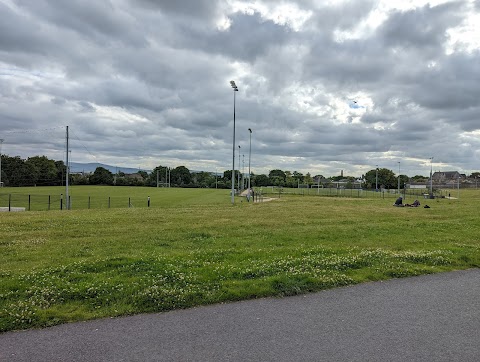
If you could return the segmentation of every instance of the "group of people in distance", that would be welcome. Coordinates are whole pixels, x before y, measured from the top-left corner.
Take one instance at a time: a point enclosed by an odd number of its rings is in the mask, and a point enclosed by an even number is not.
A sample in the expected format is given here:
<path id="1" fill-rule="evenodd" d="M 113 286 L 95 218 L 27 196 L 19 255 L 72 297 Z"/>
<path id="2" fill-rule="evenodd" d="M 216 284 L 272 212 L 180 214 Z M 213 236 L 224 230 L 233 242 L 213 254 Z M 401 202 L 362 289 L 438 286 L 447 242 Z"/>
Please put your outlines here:
<path id="1" fill-rule="evenodd" d="M 395 202 L 393 205 L 393 206 L 400 207 L 416 207 L 420 206 L 420 203 L 417 198 L 412 204 L 403 204 L 403 198 L 400 196 Z"/>

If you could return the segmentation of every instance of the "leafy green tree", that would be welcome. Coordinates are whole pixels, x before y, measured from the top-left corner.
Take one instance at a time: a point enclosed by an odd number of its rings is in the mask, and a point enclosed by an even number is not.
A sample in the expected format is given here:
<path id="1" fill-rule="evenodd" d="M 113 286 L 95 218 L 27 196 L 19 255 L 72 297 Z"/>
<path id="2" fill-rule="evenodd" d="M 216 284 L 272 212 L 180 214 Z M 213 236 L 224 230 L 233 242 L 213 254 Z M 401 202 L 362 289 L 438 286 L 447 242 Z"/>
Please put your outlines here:
<path id="1" fill-rule="evenodd" d="M 63 185 L 66 175 L 66 167 L 63 161 L 55 161 L 56 170 L 57 170 L 55 185 Z"/>
<path id="2" fill-rule="evenodd" d="M 286 175 L 284 171 L 277 169 L 270 171 L 268 177 L 272 180 L 276 177 L 280 179 L 284 182 L 286 181 Z"/>
<path id="3" fill-rule="evenodd" d="M 97 167 L 93 174 L 91 175 L 89 179 L 89 183 L 93 185 L 113 185 L 114 178 L 112 172 L 102 167 Z"/>
<path id="4" fill-rule="evenodd" d="M 148 173 L 146 171 L 140 170 L 139 169 L 138 174 L 141 175 L 144 180 L 148 179 Z"/>
<path id="5" fill-rule="evenodd" d="M 268 186 L 270 182 L 269 177 L 264 174 L 259 174 L 261 175 L 255 175 L 252 179 L 251 181 L 254 186 L 262 187 L 263 186 Z"/>
<path id="6" fill-rule="evenodd" d="M 378 187 L 382 187 L 389 189 L 397 188 L 397 178 L 393 171 L 385 168 L 378 168 Z M 376 181 L 376 169 L 368 171 L 365 175 L 365 179 L 366 187 L 369 188 L 375 189 Z"/>
<path id="7" fill-rule="evenodd" d="M 307 173 L 304 178 L 304 183 L 308 185 L 312 185 L 313 183 L 313 178 L 312 178 L 310 173 Z"/>
<path id="8" fill-rule="evenodd" d="M 420 175 L 416 175 L 410 178 L 411 181 L 421 181 L 428 180 L 429 178 L 429 176 L 427 177 Z"/>
<path id="9" fill-rule="evenodd" d="M 5 186 L 31 186 L 35 185 L 36 179 L 36 171 L 31 163 L 28 164 L 22 159 L 18 156 L 10 157 L 6 155 L 2 155 L 2 180 Z"/>
<path id="10" fill-rule="evenodd" d="M 304 175 L 302 173 L 295 171 L 293 173 L 294 180 L 295 178 L 297 185 L 298 183 L 303 184 L 304 182 Z"/>
<path id="11" fill-rule="evenodd" d="M 36 156 L 28 158 L 24 163 L 29 166 L 33 171 L 33 177 L 36 185 L 54 185 L 56 181 L 58 171 L 54 160 L 50 160 L 45 156 Z"/>
<path id="12" fill-rule="evenodd" d="M 405 188 L 405 184 L 409 183 L 410 179 L 407 175 L 400 175 L 400 187 L 401 189 Z M 398 178 L 397 180 L 397 188 L 398 186 Z"/>
<path id="13" fill-rule="evenodd" d="M 223 178 L 227 181 L 231 181 L 232 177 L 232 170 L 226 170 L 228 171 L 224 171 L 223 176 Z M 238 174 L 239 173 L 241 172 L 239 170 L 235 170 L 236 179 Z"/>
<path id="14" fill-rule="evenodd" d="M 89 178 L 85 175 L 83 173 L 80 173 L 76 174 L 71 174 L 70 177 L 70 184 L 75 185 L 87 185 L 89 182 Z"/>
<path id="15" fill-rule="evenodd" d="M 197 173 L 192 173 L 192 186 L 196 187 L 205 188 L 211 187 L 215 187 L 215 175 L 209 172 L 202 171 Z"/>
<path id="16" fill-rule="evenodd" d="M 165 166 L 160 166 L 162 165 L 155 167 L 146 180 L 146 185 L 152 186 L 155 187 L 157 186 L 157 171 L 158 173 L 158 182 L 164 184 L 164 185 L 168 183 L 168 168 Z"/>
<path id="17" fill-rule="evenodd" d="M 189 186 L 191 182 L 191 175 L 189 169 L 184 166 L 179 166 L 174 169 L 171 170 L 171 181 L 174 185 L 182 187 Z"/>
<path id="18" fill-rule="evenodd" d="M 282 177 L 278 176 L 271 176 L 273 177 L 269 177 L 270 183 L 271 185 L 278 186 L 280 187 L 285 186 L 285 181 Z"/>
<path id="19" fill-rule="evenodd" d="M 297 185 L 297 183 L 295 179 L 294 179 L 292 174 L 291 171 L 285 171 L 285 186 L 288 187 L 296 187 Z"/>

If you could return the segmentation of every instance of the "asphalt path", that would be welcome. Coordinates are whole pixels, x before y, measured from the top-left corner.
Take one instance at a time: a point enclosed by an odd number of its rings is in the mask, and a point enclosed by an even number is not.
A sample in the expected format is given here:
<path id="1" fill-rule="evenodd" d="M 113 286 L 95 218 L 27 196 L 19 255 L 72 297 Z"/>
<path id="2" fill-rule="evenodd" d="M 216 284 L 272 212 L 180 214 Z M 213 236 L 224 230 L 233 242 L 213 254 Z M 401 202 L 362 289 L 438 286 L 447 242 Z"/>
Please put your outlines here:
<path id="1" fill-rule="evenodd" d="M 480 361 L 480 269 L 468 270 L 364 284 L 295 297 L 262 299 L 161 313 L 66 324 L 46 329 L 4 333 L 0 335 L 0 361 L 240 361 L 463 361 Z"/>

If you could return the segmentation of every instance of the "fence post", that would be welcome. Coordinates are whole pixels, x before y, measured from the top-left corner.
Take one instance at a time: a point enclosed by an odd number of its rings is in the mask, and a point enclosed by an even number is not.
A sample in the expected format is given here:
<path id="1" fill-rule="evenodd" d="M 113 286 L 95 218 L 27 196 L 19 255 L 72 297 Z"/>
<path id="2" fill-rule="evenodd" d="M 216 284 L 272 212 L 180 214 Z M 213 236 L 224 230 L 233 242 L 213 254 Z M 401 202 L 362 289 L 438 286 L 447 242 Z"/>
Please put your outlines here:
<path id="1" fill-rule="evenodd" d="M 50 210 L 51 201 L 51 197 L 49 194 L 48 196 L 48 210 Z"/>
<path id="2" fill-rule="evenodd" d="M 147 206 L 150 207 L 150 196 L 148 196 L 147 202 Z"/>
<path id="3" fill-rule="evenodd" d="M 110 198 L 109 196 L 108 201 L 108 208 L 110 208 L 111 203 Z"/>
<path id="4" fill-rule="evenodd" d="M 128 205 L 129 209 L 131 206 L 131 199 L 129 196 Z"/>
<path id="5" fill-rule="evenodd" d="M 60 210 L 63 210 L 63 194 L 61 194 L 60 201 Z"/>
<path id="6" fill-rule="evenodd" d="M 88 198 L 88 209 L 90 209 L 90 195 Z"/>
<path id="7" fill-rule="evenodd" d="M 29 193 L 28 198 L 28 211 L 32 210 L 31 209 L 31 196 Z"/>
<path id="8" fill-rule="evenodd" d="M 9 194 L 8 210 L 10 213 L 11 209 L 11 194 Z"/>

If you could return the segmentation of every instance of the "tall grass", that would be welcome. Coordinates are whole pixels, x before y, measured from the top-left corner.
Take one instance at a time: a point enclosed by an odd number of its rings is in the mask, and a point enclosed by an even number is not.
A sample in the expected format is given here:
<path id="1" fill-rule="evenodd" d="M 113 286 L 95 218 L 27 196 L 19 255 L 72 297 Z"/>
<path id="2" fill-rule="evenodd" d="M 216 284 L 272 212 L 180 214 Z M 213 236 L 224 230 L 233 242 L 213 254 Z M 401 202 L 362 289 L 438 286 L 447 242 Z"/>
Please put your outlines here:
<path id="1" fill-rule="evenodd" d="M 0 331 L 21 329 L 95 318 L 184 308 L 196 305 L 270 296 L 285 296 L 367 281 L 475 267 L 480 266 L 480 235 L 477 209 L 480 193 L 463 191 L 459 200 L 440 199 L 426 200 L 432 208 L 394 208 L 390 199 L 321 197 L 300 195 L 284 197 L 274 201 L 252 204 L 238 197 L 233 207 L 226 190 L 176 190 L 158 189 L 158 195 L 146 188 L 152 198 L 152 208 L 145 207 L 38 212 L 0 213 Z M 145 198 L 145 188 L 130 188 L 129 192 L 138 192 L 140 198 Z M 152 195 L 163 196 L 161 206 L 154 204 Z"/>

